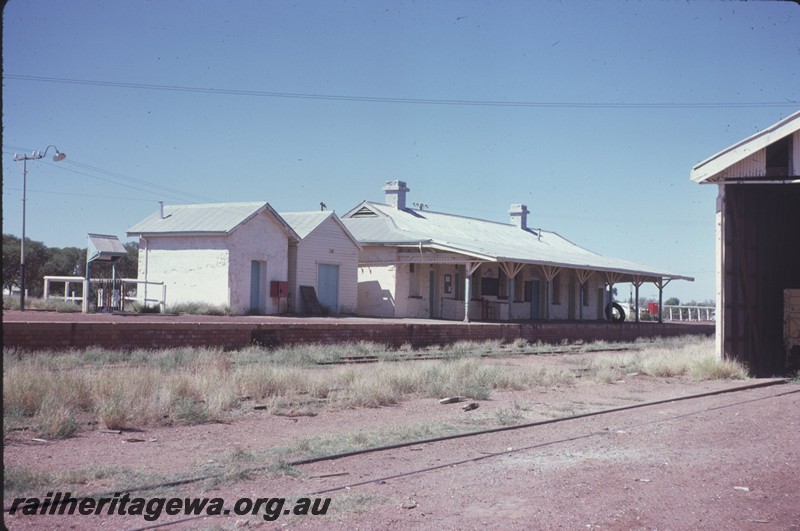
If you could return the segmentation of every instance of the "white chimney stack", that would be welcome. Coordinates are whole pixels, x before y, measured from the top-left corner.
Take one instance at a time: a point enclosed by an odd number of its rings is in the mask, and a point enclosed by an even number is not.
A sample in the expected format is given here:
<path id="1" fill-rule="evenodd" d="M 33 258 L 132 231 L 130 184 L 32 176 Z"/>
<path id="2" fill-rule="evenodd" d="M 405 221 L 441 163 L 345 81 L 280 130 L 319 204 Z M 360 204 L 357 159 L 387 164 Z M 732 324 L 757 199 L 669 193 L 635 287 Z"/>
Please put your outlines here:
<path id="1" fill-rule="evenodd" d="M 387 181 L 383 189 L 385 193 L 385 202 L 390 205 L 398 209 L 402 210 L 406 208 L 406 193 L 411 190 L 407 187 L 405 181 L 394 180 L 396 181 Z"/>
<path id="2" fill-rule="evenodd" d="M 160 207 L 159 211 L 160 215 L 160 219 L 164 219 L 164 201 L 159 201 Z"/>
<path id="3" fill-rule="evenodd" d="M 527 230 L 527 216 L 530 212 L 528 210 L 527 206 L 523 204 L 512 204 L 509 209 L 510 219 L 510 223 L 524 230 Z"/>

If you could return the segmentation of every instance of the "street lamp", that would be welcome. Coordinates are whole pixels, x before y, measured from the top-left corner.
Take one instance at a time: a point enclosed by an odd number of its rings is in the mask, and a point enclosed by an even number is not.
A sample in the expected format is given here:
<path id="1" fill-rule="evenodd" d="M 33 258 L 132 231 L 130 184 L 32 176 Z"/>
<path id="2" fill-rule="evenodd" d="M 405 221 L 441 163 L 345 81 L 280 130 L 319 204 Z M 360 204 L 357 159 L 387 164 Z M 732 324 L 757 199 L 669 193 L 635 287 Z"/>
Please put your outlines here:
<path id="1" fill-rule="evenodd" d="M 25 311 L 25 257 L 26 195 L 27 160 L 38 160 L 44 158 L 51 147 L 56 151 L 53 157 L 53 161 L 57 162 L 65 159 L 66 155 L 58 150 L 55 145 L 48 145 L 44 152 L 36 151 L 29 155 L 14 155 L 14 161 L 23 161 L 23 185 L 22 208 L 22 234 L 20 252 L 20 310 Z"/>

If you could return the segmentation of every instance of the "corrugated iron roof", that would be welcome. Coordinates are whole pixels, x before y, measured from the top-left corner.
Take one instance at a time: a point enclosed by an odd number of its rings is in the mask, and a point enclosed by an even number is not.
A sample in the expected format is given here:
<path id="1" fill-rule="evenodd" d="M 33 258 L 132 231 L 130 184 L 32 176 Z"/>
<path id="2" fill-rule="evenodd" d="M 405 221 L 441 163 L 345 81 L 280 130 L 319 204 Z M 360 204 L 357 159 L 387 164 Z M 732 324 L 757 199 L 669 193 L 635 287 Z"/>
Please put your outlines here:
<path id="1" fill-rule="evenodd" d="M 473 257 L 478 260 L 505 261 L 614 272 L 641 276 L 693 280 L 689 277 L 619 259 L 606 257 L 578 246 L 554 232 L 520 228 L 515 225 L 424 210 L 405 209 L 401 210 L 385 204 L 364 202 L 343 217 L 343 222 L 363 245 L 387 244 L 400 246 L 407 245 L 420 245 L 427 248 L 451 251 Z M 365 215 L 364 206 L 376 213 L 374 217 Z M 347 217 L 358 212 L 358 217 Z"/>
<path id="2" fill-rule="evenodd" d="M 696 183 L 710 182 L 721 172 L 752 154 L 781 139 L 800 130 L 800 110 L 763 130 L 721 151 L 694 166 L 690 174 L 690 179 Z"/>
<path id="3" fill-rule="evenodd" d="M 332 211 L 311 211 L 309 212 L 287 212 L 279 214 L 292 229 L 296 232 L 300 239 L 304 239 L 325 221 L 330 218 L 336 223 L 350 240 L 360 249 L 360 244 L 353 234 L 349 230 L 339 217 Z"/>
<path id="4" fill-rule="evenodd" d="M 300 238 L 304 238 L 320 225 L 324 221 L 334 213 L 331 211 L 312 211 L 308 212 L 284 212 L 279 214 L 292 228 L 296 232 Z"/>
<path id="5" fill-rule="evenodd" d="M 88 261 L 92 261 L 96 260 L 107 261 L 127 256 L 128 252 L 119 240 L 117 236 L 112 235 L 94 234 L 88 234 L 88 242 L 87 251 Z"/>
<path id="6" fill-rule="evenodd" d="M 141 235 L 160 235 L 193 233 L 198 234 L 228 234 L 260 212 L 264 211 L 270 214 L 284 229 L 291 239 L 297 239 L 297 235 L 287 223 L 265 202 L 243 202 L 239 203 L 226 203 L 183 205 L 163 205 L 163 218 L 160 209 L 132 227 L 127 232 L 128 236 Z"/>

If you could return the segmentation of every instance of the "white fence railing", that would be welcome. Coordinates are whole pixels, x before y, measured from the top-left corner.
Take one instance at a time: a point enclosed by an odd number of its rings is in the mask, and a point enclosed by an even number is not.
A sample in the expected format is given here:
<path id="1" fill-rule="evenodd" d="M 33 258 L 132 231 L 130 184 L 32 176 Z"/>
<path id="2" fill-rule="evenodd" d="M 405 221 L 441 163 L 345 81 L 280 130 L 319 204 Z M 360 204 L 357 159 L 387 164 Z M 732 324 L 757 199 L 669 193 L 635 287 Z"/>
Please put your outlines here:
<path id="1" fill-rule="evenodd" d="M 86 278 L 77 276 L 44 276 L 44 299 L 55 298 L 59 298 L 69 302 L 81 302 L 83 313 L 88 313 L 89 305 L 85 295 L 88 291 L 88 283 Z M 143 281 L 145 280 L 120 278 L 120 287 L 122 293 L 126 293 L 125 288 L 125 284 L 139 284 L 161 286 L 160 294 L 160 298 L 149 298 L 139 299 L 138 296 L 130 297 L 124 297 L 124 301 L 135 302 L 141 300 L 145 304 L 152 302 L 158 303 L 161 312 L 165 312 L 166 290 L 166 286 L 163 282 Z M 59 284 L 60 283 L 65 283 L 64 295 L 50 295 L 50 289 L 53 283 Z M 76 295 L 75 291 L 70 289 L 72 284 L 78 284 L 81 286 L 80 295 Z M 90 282 L 100 284 L 109 282 L 109 279 L 90 279 Z"/>
<path id="2" fill-rule="evenodd" d="M 715 321 L 715 306 L 709 306 L 663 305 L 662 316 L 663 320 L 676 321 Z"/>

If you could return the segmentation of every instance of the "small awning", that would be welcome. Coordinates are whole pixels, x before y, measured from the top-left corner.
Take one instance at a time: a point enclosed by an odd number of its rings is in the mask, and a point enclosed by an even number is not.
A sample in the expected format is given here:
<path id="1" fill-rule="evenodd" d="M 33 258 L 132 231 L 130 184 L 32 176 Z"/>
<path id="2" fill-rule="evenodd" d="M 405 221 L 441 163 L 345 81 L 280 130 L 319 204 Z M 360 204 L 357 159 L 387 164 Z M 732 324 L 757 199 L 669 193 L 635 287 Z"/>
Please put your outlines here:
<path id="1" fill-rule="evenodd" d="M 87 258 L 87 262 L 98 261 L 114 261 L 120 258 L 127 256 L 128 252 L 119 240 L 117 236 L 97 234 L 88 234 Z"/>

